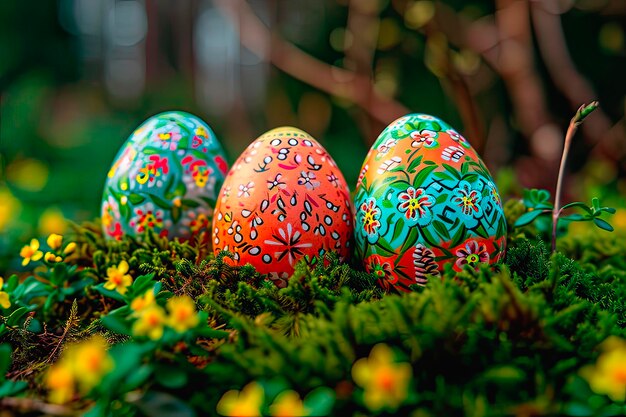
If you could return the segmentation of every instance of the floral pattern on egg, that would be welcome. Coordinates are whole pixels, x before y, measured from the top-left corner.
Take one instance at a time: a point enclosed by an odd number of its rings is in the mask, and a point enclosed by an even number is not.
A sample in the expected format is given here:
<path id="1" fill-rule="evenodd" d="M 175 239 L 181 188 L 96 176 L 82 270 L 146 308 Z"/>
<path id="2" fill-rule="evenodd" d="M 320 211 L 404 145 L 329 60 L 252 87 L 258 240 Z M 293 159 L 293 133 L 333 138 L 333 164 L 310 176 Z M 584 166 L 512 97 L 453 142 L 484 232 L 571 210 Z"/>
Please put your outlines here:
<path id="1" fill-rule="evenodd" d="M 240 265 L 251 263 L 260 273 L 267 274 L 279 286 L 286 286 L 286 280 L 293 272 L 295 263 L 306 255 L 317 256 L 329 251 L 337 252 L 341 258 L 348 258 L 350 251 L 350 241 L 353 230 L 352 211 L 348 187 L 335 162 L 321 145 L 307 133 L 293 127 L 283 127 L 269 131 L 254 141 L 242 154 L 235 163 L 224 181 L 213 222 L 213 242 L 215 254 L 224 249 L 234 254 L 234 262 Z"/>
<path id="2" fill-rule="evenodd" d="M 429 276 L 438 276 L 446 263 L 451 263 L 456 271 L 468 265 L 476 267 L 479 263 L 493 263 L 499 261 L 504 254 L 506 238 L 506 223 L 499 194 L 489 171 L 466 139 L 445 122 L 433 116 L 421 114 L 411 114 L 398 119 L 389 125 L 380 135 L 368 153 L 359 176 L 355 196 L 356 221 L 355 226 L 356 253 L 367 271 L 377 275 L 383 288 L 407 291 L 412 284 L 425 285 Z"/>
<path id="3" fill-rule="evenodd" d="M 199 236 L 201 232 L 209 230 L 218 193 L 228 168 L 223 150 L 209 126 L 196 116 L 178 110 L 154 115 L 135 130 L 120 150 L 108 174 L 104 190 L 101 214 L 104 234 L 107 238 L 118 239 L 125 235 L 138 237 L 150 230 L 164 237 L 188 239 Z"/>

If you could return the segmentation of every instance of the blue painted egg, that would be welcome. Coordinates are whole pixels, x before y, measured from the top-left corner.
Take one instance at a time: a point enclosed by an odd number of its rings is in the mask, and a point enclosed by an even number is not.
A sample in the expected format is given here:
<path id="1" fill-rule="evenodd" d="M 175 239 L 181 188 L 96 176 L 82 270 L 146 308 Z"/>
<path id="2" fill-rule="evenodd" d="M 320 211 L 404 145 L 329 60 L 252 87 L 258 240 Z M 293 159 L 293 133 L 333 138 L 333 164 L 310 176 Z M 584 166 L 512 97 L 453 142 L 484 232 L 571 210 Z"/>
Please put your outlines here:
<path id="1" fill-rule="evenodd" d="M 505 251 L 506 223 L 499 194 L 490 172 L 466 139 L 441 119 L 426 114 L 410 114 L 391 123 L 378 137 L 365 159 L 355 192 L 356 221 L 355 226 L 356 253 L 366 270 L 377 275 L 383 288 L 407 291 L 412 284 L 425 285 L 429 277 L 438 276 L 446 263 L 451 263 L 456 271 L 483 263 L 494 263 L 501 259 Z"/>
<path id="2" fill-rule="evenodd" d="M 172 111 L 158 114 L 149 118 L 134 131 L 122 147 L 114 161 L 105 182 L 101 211 L 103 232 L 108 239 L 119 239 L 125 235 L 139 237 L 150 229 L 164 237 L 190 239 L 210 230 L 215 202 L 228 168 L 223 150 L 215 135 L 208 125 L 199 118 L 191 114 L 179 111 Z"/>

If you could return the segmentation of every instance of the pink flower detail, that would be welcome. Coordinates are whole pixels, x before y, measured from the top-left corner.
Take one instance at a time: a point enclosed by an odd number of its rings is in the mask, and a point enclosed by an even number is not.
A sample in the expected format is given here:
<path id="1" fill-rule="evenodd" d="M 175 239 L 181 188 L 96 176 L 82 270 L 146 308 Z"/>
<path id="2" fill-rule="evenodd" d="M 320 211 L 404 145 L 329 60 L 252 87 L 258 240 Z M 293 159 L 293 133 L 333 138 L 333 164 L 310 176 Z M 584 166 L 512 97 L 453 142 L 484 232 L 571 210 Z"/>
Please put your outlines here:
<path id="1" fill-rule="evenodd" d="M 488 263 L 490 258 L 489 254 L 487 251 L 485 244 L 479 244 L 477 241 L 473 240 L 466 243 L 465 246 L 457 250 L 456 253 L 457 259 L 455 263 L 457 267 L 462 269 L 465 265 L 469 265 L 476 268 L 478 263 Z"/>
<path id="2" fill-rule="evenodd" d="M 413 140 L 411 144 L 412 148 L 421 148 L 422 146 L 431 147 L 436 144 L 436 139 L 438 134 L 436 132 L 429 130 L 425 129 L 420 131 L 411 131 L 410 136 Z"/>

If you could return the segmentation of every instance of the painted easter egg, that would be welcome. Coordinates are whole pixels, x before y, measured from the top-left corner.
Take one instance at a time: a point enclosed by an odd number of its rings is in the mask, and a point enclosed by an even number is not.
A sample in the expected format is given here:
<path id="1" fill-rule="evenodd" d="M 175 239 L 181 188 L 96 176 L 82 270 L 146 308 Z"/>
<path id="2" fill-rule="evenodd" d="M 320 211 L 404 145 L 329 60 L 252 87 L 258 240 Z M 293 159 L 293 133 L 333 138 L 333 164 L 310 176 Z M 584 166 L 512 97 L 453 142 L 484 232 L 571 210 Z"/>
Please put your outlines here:
<path id="1" fill-rule="evenodd" d="M 213 245 L 215 254 L 224 249 L 234 254 L 234 262 L 240 266 L 250 262 L 260 273 L 267 274 L 279 286 L 286 286 L 286 280 L 293 272 L 295 263 L 306 255 L 317 256 L 333 250 L 342 258 L 347 258 L 350 251 L 350 241 L 353 229 L 351 203 L 347 184 L 333 159 L 319 143 L 304 131 L 291 127 L 280 127 L 263 134 L 250 145 L 237 160 L 225 179 L 216 208 L 216 213 L 213 222 Z"/>
<path id="2" fill-rule="evenodd" d="M 185 112 L 174 111 L 158 114 L 149 118 L 134 131 L 122 147 L 115 159 L 106 179 L 101 209 L 103 231 L 107 238 L 118 239 L 125 235 L 139 237 L 150 229 L 162 236 L 185 239 L 199 236 L 202 231 L 210 230 L 213 212 L 218 193 L 228 169 L 224 153 L 213 131 L 200 118 Z"/>
<path id="3" fill-rule="evenodd" d="M 412 284 L 425 285 L 429 277 L 440 275 L 445 263 L 452 263 L 454 270 L 462 270 L 466 265 L 475 266 L 480 263 L 495 263 L 505 254 L 506 226 L 501 200 L 492 176 L 469 142 L 449 125 L 438 118 L 423 114 L 410 114 L 396 120 L 383 130 L 368 153 L 359 176 L 355 197 L 356 220 L 355 225 L 355 250 L 367 271 L 377 274 L 383 288 L 407 291 Z"/>

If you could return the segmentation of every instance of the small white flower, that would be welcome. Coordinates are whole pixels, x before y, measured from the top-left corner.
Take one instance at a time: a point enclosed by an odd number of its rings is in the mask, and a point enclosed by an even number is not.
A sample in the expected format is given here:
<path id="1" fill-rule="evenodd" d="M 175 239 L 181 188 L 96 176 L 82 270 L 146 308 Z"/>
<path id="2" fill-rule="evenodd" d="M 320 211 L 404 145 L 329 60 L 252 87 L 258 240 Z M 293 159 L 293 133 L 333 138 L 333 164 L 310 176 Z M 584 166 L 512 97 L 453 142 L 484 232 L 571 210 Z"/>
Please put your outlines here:
<path id="1" fill-rule="evenodd" d="M 442 152 L 442 156 L 441 154 L 442 159 L 448 161 L 457 162 L 465 155 L 465 151 L 460 147 L 458 146 L 447 146 Z"/>
<path id="2" fill-rule="evenodd" d="M 393 157 L 383 162 L 378 169 L 377 172 L 379 175 L 389 171 L 395 168 L 400 165 L 401 161 L 402 161 L 400 157 L 396 156 Z"/>
<path id="3" fill-rule="evenodd" d="M 385 154 L 391 150 L 392 148 L 396 146 L 397 142 L 397 140 L 393 139 L 389 139 L 380 145 L 379 145 L 377 149 L 379 154 Z"/>
<path id="4" fill-rule="evenodd" d="M 254 186 L 254 182 L 249 182 L 246 184 L 240 184 L 239 186 L 239 190 L 237 194 L 238 198 L 245 197 L 250 197 L 250 192 Z"/>
<path id="5" fill-rule="evenodd" d="M 316 181 L 316 177 L 315 173 L 302 171 L 300 176 L 298 179 L 298 184 L 301 185 L 305 185 L 305 186 L 308 190 L 312 190 L 320 186 L 320 182 Z"/>

